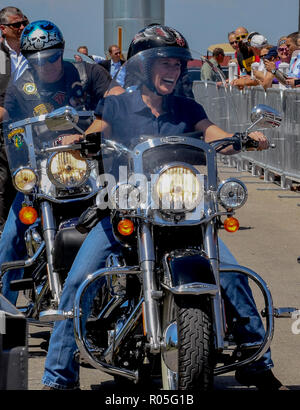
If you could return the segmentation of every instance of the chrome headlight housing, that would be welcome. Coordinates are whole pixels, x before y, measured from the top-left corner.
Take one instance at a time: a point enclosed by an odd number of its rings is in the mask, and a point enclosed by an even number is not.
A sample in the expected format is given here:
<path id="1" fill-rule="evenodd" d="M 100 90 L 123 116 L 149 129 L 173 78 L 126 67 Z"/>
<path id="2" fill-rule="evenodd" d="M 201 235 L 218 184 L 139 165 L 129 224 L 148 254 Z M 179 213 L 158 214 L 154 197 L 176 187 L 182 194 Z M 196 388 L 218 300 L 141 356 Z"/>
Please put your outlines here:
<path id="1" fill-rule="evenodd" d="M 175 213 L 192 211 L 194 209 L 198 206 L 204 195 L 204 187 L 203 183 L 199 177 L 201 175 L 192 167 L 180 164 L 175 164 L 168 166 L 161 171 L 154 185 L 153 193 L 155 204 L 159 210 L 169 213 Z"/>
<path id="2" fill-rule="evenodd" d="M 79 186 L 83 184 L 88 178 L 90 174 L 90 166 L 88 161 L 80 156 L 80 153 L 77 151 L 63 151 L 52 154 L 49 158 L 47 162 L 47 174 L 51 182 L 57 186 L 63 188 L 74 188 Z"/>
<path id="3" fill-rule="evenodd" d="M 21 192 L 26 193 L 28 193 L 32 191 L 37 183 L 38 178 L 36 174 L 33 169 L 25 167 L 23 167 L 16 170 L 13 175 L 13 183 L 16 189 Z"/>
<path id="4" fill-rule="evenodd" d="M 229 178 L 220 184 L 217 191 L 218 199 L 222 206 L 227 209 L 236 209 L 242 207 L 246 201 L 248 196 L 248 192 L 245 184 L 241 181 L 235 178 Z"/>

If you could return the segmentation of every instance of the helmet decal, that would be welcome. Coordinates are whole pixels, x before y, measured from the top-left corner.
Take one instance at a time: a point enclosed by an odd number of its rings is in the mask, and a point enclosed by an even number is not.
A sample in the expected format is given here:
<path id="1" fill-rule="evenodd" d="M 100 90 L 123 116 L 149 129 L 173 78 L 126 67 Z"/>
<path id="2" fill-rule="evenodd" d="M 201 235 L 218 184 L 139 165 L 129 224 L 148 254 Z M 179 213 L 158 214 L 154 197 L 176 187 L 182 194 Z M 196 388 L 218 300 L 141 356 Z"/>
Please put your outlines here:
<path id="1" fill-rule="evenodd" d="M 45 49 L 54 48 L 59 46 L 63 47 L 64 43 L 62 34 L 56 25 L 49 21 L 45 20 L 40 20 L 29 24 L 29 25 L 24 28 L 21 38 L 21 50 L 26 52 L 27 51 L 40 51 Z"/>

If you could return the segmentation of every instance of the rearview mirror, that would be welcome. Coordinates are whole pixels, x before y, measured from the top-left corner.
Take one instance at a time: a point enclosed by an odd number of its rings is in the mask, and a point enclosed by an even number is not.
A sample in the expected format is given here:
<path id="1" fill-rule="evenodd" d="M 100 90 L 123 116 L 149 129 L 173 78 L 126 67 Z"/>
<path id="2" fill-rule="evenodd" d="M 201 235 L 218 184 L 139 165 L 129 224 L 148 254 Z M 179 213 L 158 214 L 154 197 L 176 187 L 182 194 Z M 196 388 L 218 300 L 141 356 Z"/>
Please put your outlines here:
<path id="1" fill-rule="evenodd" d="M 257 104 L 252 110 L 250 117 L 252 124 L 250 127 L 251 128 L 258 125 L 261 127 L 266 128 L 275 128 L 280 126 L 282 119 L 282 115 L 276 110 L 269 106 L 262 104 Z"/>
<path id="2" fill-rule="evenodd" d="M 45 122 L 49 130 L 54 131 L 60 131 L 69 130 L 75 128 L 79 118 L 77 111 L 72 107 L 66 106 L 55 110 L 50 113 L 46 115 Z"/>

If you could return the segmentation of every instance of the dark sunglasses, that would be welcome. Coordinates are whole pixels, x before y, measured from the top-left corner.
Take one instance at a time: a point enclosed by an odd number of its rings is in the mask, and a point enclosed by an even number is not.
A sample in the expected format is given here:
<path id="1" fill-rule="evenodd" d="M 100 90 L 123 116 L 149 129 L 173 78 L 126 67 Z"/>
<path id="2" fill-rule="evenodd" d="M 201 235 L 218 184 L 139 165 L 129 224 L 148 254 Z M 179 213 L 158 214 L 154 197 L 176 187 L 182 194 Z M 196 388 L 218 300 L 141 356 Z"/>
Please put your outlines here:
<path id="1" fill-rule="evenodd" d="M 28 20 L 24 20 L 22 21 L 21 21 L 13 23 L 2 23 L 2 25 L 11 27 L 19 29 L 23 24 L 24 28 L 26 26 L 30 23 L 29 22 Z"/>
<path id="2" fill-rule="evenodd" d="M 236 36 L 236 40 L 239 41 L 242 39 L 244 39 L 248 37 L 248 34 L 243 34 L 239 36 Z"/>
<path id="3" fill-rule="evenodd" d="M 230 41 L 230 45 L 232 45 L 236 43 L 237 45 L 238 41 L 236 40 L 231 42 Z"/>
<path id="4" fill-rule="evenodd" d="M 47 63 L 51 63 L 51 64 L 57 61 L 62 55 L 63 54 L 61 50 L 60 50 L 55 53 L 56 54 L 51 55 L 48 57 L 44 57 L 39 58 L 32 56 L 27 56 L 27 60 L 28 60 L 30 64 L 41 66 L 43 66 Z"/>
<path id="5" fill-rule="evenodd" d="M 264 59 L 268 54 L 267 52 L 266 54 L 262 55 L 260 55 L 260 58 Z"/>
<path id="6" fill-rule="evenodd" d="M 286 47 L 280 48 L 282 47 L 278 48 L 278 52 L 279 51 L 281 52 L 288 51 L 288 48 Z"/>

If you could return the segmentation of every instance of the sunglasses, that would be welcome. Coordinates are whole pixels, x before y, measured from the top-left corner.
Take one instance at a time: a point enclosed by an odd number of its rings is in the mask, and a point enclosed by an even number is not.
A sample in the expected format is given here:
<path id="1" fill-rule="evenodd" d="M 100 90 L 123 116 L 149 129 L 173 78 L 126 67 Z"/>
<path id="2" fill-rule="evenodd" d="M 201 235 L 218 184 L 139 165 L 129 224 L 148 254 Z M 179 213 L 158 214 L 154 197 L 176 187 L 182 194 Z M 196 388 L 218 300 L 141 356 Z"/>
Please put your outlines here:
<path id="1" fill-rule="evenodd" d="M 278 48 L 278 51 L 283 52 L 287 52 L 288 50 L 288 48 L 286 47 L 282 47 Z"/>
<path id="2" fill-rule="evenodd" d="M 268 54 L 267 52 L 266 54 L 262 55 L 260 55 L 260 58 L 264 59 Z"/>
<path id="3" fill-rule="evenodd" d="M 12 27 L 18 29 L 23 25 L 24 27 L 28 25 L 29 23 L 29 21 L 27 20 L 23 20 L 18 22 L 12 23 L 2 23 L 2 25 Z"/>
<path id="4" fill-rule="evenodd" d="M 242 39 L 244 39 L 248 37 L 248 34 L 243 34 L 239 36 L 236 36 L 236 40 L 239 41 Z"/>
<path id="5" fill-rule="evenodd" d="M 235 41 L 230 42 L 230 45 L 232 45 L 236 43 L 237 45 L 238 41 L 235 40 Z"/>
<path id="6" fill-rule="evenodd" d="M 48 57 L 42 57 L 38 58 L 34 56 L 27 56 L 27 59 L 29 63 L 34 65 L 43 66 L 47 63 L 51 63 L 51 64 L 55 63 L 62 55 L 64 53 L 60 50 L 55 53 L 51 55 Z"/>

